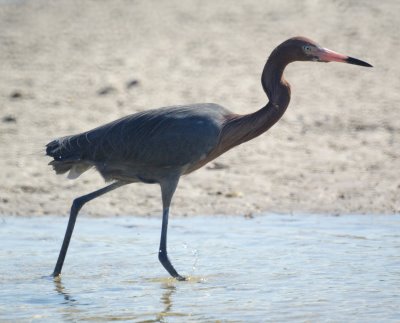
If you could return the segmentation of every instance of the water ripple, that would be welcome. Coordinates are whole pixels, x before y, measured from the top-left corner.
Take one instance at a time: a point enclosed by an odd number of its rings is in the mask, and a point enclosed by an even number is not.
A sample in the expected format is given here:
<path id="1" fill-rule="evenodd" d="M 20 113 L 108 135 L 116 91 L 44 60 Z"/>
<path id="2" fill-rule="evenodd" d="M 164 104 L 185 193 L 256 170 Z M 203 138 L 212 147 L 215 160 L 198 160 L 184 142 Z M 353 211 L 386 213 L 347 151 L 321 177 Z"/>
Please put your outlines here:
<path id="1" fill-rule="evenodd" d="M 0 320 L 19 321 L 110 321 L 161 322 L 214 322 L 341 321 L 363 322 L 386 321 L 399 321 L 400 295 L 400 216 L 344 216 L 338 217 L 305 215 L 299 216 L 267 215 L 248 219 L 236 217 L 198 217 L 172 218 L 170 222 L 169 241 L 169 254 L 176 268 L 189 279 L 185 282 L 178 282 L 168 276 L 156 259 L 161 219 L 128 217 L 98 219 L 79 217 L 61 279 L 54 279 L 50 276 L 61 244 L 67 218 L 25 218 L 5 217 L 0 220 Z"/>

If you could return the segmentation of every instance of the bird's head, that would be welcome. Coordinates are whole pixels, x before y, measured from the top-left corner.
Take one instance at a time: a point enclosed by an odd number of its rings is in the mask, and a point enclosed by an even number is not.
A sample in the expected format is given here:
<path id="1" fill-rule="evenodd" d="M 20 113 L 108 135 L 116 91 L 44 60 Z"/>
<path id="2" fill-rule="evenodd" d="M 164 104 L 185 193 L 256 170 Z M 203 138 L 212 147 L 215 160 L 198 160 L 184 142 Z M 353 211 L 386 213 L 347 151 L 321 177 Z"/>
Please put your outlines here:
<path id="1" fill-rule="evenodd" d="M 338 53 L 328 49 L 322 47 L 313 41 L 307 38 L 303 37 L 295 37 L 287 40 L 277 47 L 277 50 L 282 53 L 283 51 L 286 55 L 286 59 L 290 62 L 297 61 L 306 61 L 327 62 L 331 62 L 333 61 L 346 63 L 368 67 L 373 67 L 370 64 L 358 59 Z"/>

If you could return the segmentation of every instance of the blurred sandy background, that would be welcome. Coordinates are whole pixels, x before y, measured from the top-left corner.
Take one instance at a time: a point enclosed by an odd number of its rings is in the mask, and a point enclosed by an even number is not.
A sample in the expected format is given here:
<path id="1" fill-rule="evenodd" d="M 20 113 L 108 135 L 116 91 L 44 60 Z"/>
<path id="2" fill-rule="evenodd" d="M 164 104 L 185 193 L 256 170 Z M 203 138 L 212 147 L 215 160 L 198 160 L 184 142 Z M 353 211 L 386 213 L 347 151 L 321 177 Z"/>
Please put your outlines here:
<path id="1" fill-rule="evenodd" d="M 364 60 L 376 66 L 372 69 L 336 63 L 294 63 L 287 68 L 286 77 L 292 85 L 292 101 L 282 120 L 264 135 L 229 152 L 204 168 L 182 179 L 173 202 L 172 214 L 250 214 L 262 212 L 305 212 L 335 214 L 352 213 L 400 213 L 400 72 L 399 1 L 341 1 L 262 1 L 258 0 L 230 1 L 173 0 L 99 1 L 19 1 L 1 0 L 0 5 L 0 177 L 0 215 L 67 215 L 73 198 L 104 186 L 100 175 L 91 170 L 75 181 L 55 175 L 43 154 L 45 144 L 56 137 L 81 132 L 131 113 L 162 106 L 213 101 L 239 113 L 249 113 L 263 106 L 267 100 L 260 83 L 261 71 L 268 56 L 275 46 L 292 36 L 301 35 L 314 39 L 323 46 Z M 161 207 L 159 186 L 136 184 L 122 188 L 92 202 L 83 209 L 82 214 L 105 215 L 127 214 L 140 215 L 160 214 Z"/>

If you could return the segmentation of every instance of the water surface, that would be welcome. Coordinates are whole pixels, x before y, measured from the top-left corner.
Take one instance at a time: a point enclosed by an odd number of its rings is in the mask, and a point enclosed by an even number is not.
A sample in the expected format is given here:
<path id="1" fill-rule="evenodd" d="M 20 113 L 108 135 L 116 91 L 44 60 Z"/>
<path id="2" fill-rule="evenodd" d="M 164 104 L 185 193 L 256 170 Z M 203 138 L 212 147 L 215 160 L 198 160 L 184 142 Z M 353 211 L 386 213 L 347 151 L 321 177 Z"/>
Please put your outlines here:
<path id="1" fill-rule="evenodd" d="M 156 258 L 162 219 L 137 217 L 89 218 L 81 216 L 78 220 L 60 280 L 52 280 L 48 275 L 52 272 L 65 231 L 67 219 L 59 217 L 26 218 L 4 217 L 0 219 L 0 320 L 27 321 L 107 321 L 112 320 L 142 322 L 342 322 L 400 322 L 400 216 L 308 216 L 267 215 L 248 219 L 241 217 L 203 217 L 171 218 L 169 234 L 169 255 L 178 272 L 189 277 L 187 283 L 171 280 Z"/>

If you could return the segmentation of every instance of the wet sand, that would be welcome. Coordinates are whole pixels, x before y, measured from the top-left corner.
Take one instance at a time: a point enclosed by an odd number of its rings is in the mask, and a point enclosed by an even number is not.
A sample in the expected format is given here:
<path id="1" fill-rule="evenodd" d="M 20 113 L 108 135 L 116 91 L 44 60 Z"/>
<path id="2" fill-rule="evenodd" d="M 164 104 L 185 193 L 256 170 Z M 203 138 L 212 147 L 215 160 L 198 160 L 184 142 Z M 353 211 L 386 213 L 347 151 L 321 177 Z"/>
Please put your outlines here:
<path id="1" fill-rule="evenodd" d="M 400 212 L 400 78 L 400 63 L 395 55 L 400 51 L 398 35 L 400 5 L 399 1 L 323 1 L 319 2 L 275 1 L 261 2 L 256 0 L 234 1 L 135 1 L 63 1 L 1 1 L 0 6 L 1 51 L 0 96 L 0 215 L 66 215 L 73 198 L 104 186 L 100 175 L 91 170 L 74 181 L 55 175 L 43 154 L 45 144 L 56 137 L 81 132 L 134 112 L 168 105 L 215 102 L 239 113 L 249 113 L 265 105 L 267 100 L 260 83 L 261 71 L 271 50 L 287 38 L 298 35 L 306 36 L 329 48 L 364 60 L 374 65 L 373 69 L 335 63 L 325 64 L 302 62 L 292 64 L 287 68 L 286 77 L 293 87 L 291 104 L 282 119 L 267 133 L 229 152 L 200 170 L 182 179 L 174 198 L 172 213 L 176 215 L 215 214 L 250 214 L 266 212 L 343 214 L 348 213 L 374 213 L 391 214 Z M 161 206 L 159 188 L 153 185 L 135 184 L 117 190 L 85 206 L 82 213 L 96 215 L 159 215 Z"/>

